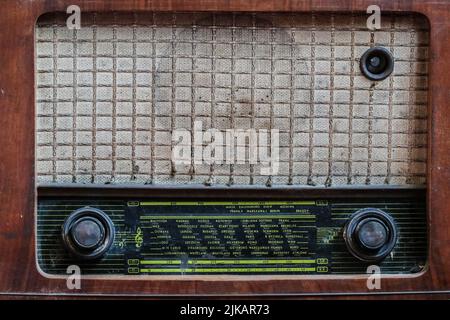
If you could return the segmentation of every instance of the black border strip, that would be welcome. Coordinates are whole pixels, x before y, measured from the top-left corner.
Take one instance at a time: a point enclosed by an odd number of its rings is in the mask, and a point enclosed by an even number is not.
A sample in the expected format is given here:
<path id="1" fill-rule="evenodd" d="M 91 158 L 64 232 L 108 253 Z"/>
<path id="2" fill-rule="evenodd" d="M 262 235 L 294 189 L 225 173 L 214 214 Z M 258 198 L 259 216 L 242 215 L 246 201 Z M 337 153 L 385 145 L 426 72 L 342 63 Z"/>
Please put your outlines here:
<path id="1" fill-rule="evenodd" d="M 50 197 L 84 197 L 88 198 L 109 197 L 121 197 L 125 198 L 134 197 L 139 197 L 165 199 L 229 199 L 233 200 L 252 199 L 264 200 L 297 199 L 322 199 L 382 197 L 387 199 L 392 198 L 412 198 L 425 201 L 426 197 L 426 187 L 388 187 L 384 186 L 376 187 L 369 187 L 365 186 L 357 187 L 349 187 L 331 188 L 279 186 L 275 187 L 238 186 L 228 187 L 209 187 L 201 185 L 169 185 L 165 186 L 157 185 L 106 185 L 54 184 L 38 186 L 37 193 L 39 198 Z"/>

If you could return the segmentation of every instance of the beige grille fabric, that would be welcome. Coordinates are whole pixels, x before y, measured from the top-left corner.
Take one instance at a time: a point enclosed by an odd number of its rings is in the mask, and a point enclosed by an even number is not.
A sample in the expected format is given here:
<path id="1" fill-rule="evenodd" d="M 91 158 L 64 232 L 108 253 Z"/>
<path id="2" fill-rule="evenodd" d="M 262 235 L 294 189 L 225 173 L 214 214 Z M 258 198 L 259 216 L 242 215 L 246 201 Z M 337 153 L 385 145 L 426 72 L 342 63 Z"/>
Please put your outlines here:
<path id="1" fill-rule="evenodd" d="M 114 14 L 111 22 L 100 23 L 102 16 L 94 14 L 83 20 L 82 30 L 69 30 L 61 23 L 38 22 L 36 29 L 37 141 L 36 173 L 38 183 L 126 184 L 130 183 L 163 184 L 340 186 L 347 185 L 423 185 L 426 177 L 428 32 L 426 21 L 419 16 L 382 16 L 382 29 L 372 32 L 366 29 L 366 16 L 318 14 L 218 14 L 203 13 L 168 14 L 159 13 L 125 23 Z M 278 129 L 280 133 L 280 166 L 278 174 L 271 176 L 260 175 L 259 165 L 241 164 L 212 164 L 175 166 L 171 161 L 173 129 L 189 129 L 200 119 L 204 129 Z M 396 60 L 393 74 L 383 82 L 372 82 L 363 77 L 359 69 L 359 58 L 370 46 L 384 46 L 392 52 Z"/>

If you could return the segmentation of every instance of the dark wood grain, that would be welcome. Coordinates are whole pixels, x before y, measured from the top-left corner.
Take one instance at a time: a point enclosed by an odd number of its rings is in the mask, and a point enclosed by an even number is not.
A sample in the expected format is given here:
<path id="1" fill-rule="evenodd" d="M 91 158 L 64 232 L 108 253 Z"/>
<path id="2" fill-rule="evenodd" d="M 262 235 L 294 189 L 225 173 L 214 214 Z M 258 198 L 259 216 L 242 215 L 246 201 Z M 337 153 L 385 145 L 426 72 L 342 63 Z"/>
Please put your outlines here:
<path id="1" fill-rule="evenodd" d="M 65 279 L 49 279 L 39 274 L 36 265 L 34 236 L 35 202 L 36 193 L 34 177 L 35 128 L 34 59 L 34 28 L 37 18 L 46 12 L 65 11 L 67 6 L 77 3 L 83 11 L 113 12 L 135 11 L 330 11 L 340 12 L 355 11 L 365 12 L 367 6 L 373 4 L 374 0 L 318 0 L 312 1 L 290 0 L 200 0 L 194 1 L 172 0 L 136 0 L 132 1 L 112 0 L 0 0 L 0 67 L 0 291 L 0 295 L 26 296 L 115 295 L 133 296 L 142 295 L 267 295 L 370 294 L 366 286 L 366 278 L 362 276 L 294 276 L 276 279 L 266 276 L 249 277 L 223 276 L 210 280 L 178 277 L 174 280 L 155 280 L 151 277 L 133 278 L 83 279 L 81 290 L 73 291 L 67 289 Z M 429 131 L 428 180 L 429 266 L 425 272 L 412 276 L 387 276 L 382 282 L 381 292 L 414 295 L 425 292 L 450 292 L 450 128 L 450 4 L 449 0 L 428 0 L 406 1 L 379 0 L 375 2 L 385 11 L 401 11 L 422 13 L 429 19 L 431 36 L 430 50 L 431 56 L 429 75 Z"/>

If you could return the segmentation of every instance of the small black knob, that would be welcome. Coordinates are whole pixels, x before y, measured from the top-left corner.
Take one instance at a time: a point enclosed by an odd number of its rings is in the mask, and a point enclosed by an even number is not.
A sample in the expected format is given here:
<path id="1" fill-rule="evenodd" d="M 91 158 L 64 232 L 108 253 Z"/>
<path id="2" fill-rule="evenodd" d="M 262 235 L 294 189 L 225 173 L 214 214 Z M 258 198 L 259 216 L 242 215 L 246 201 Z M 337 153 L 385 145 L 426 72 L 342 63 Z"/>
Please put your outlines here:
<path id="1" fill-rule="evenodd" d="M 74 211 L 65 221 L 62 227 L 62 236 L 63 242 L 67 250 L 74 256 L 82 260 L 91 260 L 98 259 L 104 256 L 110 248 L 114 239 L 114 227 L 110 218 L 102 211 L 98 209 L 89 207 L 85 207 Z"/>
<path id="2" fill-rule="evenodd" d="M 363 261 L 378 261 L 384 259 L 393 249 L 396 243 L 397 237 L 397 233 L 395 223 L 391 216 L 381 210 L 373 208 L 367 208 L 355 212 L 347 223 L 344 228 L 344 239 L 348 249 L 353 256 Z"/>
<path id="3" fill-rule="evenodd" d="M 70 230 L 70 234 L 74 242 L 81 248 L 89 250 L 93 250 L 99 247 L 102 243 L 104 239 L 105 235 L 105 228 L 98 219 L 91 217 L 85 217 L 87 218 L 82 218 L 75 222 Z"/>
<path id="4" fill-rule="evenodd" d="M 365 77 L 371 80 L 378 81 L 384 80 L 386 78 L 393 72 L 394 66 L 394 59 L 390 51 L 385 48 L 381 47 L 374 47 L 367 50 L 363 55 L 360 60 L 360 68 Z"/>
<path id="5" fill-rule="evenodd" d="M 370 218 L 362 221 L 356 228 L 357 236 L 361 246 L 369 250 L 375 250 L 380 248 L 385 245 L 388 240 L 388 231 L 386 226 L 381 220 L 374 218 Z"/>

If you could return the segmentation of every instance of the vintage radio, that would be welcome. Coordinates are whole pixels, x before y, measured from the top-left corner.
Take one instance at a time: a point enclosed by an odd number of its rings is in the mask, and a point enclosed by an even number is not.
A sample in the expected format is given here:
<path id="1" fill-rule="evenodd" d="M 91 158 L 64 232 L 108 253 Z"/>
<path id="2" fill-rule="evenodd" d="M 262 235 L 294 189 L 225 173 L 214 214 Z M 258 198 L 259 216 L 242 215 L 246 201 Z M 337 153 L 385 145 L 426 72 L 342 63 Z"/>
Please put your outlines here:
<path id="1" fill-rule="evenodd" d="M 448 294 L 450 288 L 449 183 L 449 116 L 446 110 L 450 85 L 449 23 L 450 1 L 381 1 L 375 7 L 368 1 L 279 2 L 275 1 L 67 1 L 16 1 L 4 2 L 0 17 L 1 64 L 0 85 L 1 116 L 0 211 L 3 218 L 0 224 L 0 292 L 5 295 L 113 295 L 126 296 L 191 295 L 295 295 Z M 377 28 L 368 24 L 371 14 L 380 14 Z"/>

